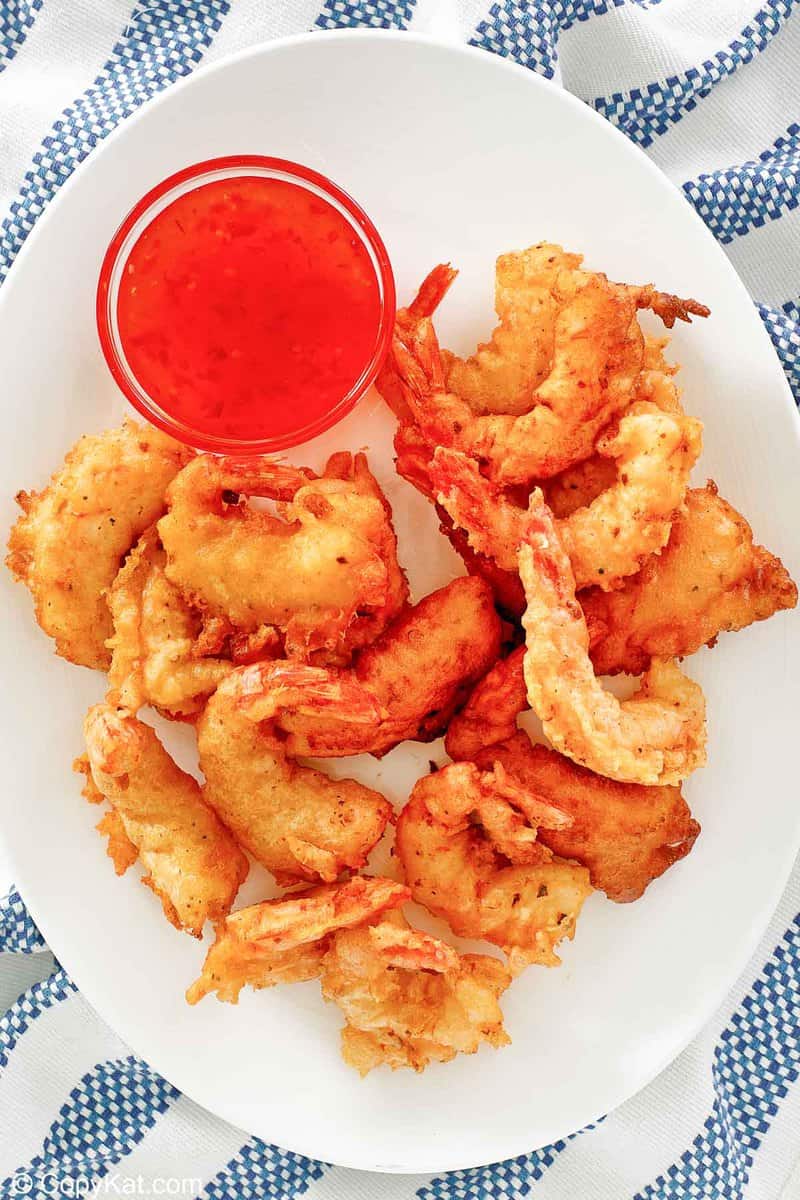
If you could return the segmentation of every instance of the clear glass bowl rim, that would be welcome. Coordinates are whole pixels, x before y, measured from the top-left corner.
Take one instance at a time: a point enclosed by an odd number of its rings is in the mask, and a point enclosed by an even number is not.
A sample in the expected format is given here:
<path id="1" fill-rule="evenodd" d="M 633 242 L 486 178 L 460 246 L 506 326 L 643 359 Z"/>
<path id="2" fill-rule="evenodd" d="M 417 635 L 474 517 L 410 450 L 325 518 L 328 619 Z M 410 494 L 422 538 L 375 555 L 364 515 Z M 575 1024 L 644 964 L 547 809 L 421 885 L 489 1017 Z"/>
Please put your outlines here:
<path id="1" fill-rule="evenodd" d="M 166 177 L 147 192 L 126 215 L 108 245 L 101 268 L 96 297 L 96 321 L 102 351 L 113 378 L 132 406 L 147 420 L 176 439 L 199 450 L 230 455 L 272 454 L 304 443 L 336 424 L 351 411 L 374 381 L 389 348 L 394 325 L 396 301 L 394 279 L 388 253 L 372 220 L 349 194 L 321 173 L 291 160 L 255 154 L 243 154 L 217 157 L 197 162 Z M 321 195 L 348 219 L 370 254 L 380 292 L 381 311 L 373 352 L 358 379 L 343 398 L 323 415 L 292 433 L 255 439 L 231 439 L 196 430 L 168 413 L 142 388 L 127 362 L 119 333 L 116 309 L 121 269 L 135 242 L 153 218 L 176 197 L 191 189 L 184 186 L 194 180 L 198 187 L 218 179 L 250 176 L 284 179 Z"/>

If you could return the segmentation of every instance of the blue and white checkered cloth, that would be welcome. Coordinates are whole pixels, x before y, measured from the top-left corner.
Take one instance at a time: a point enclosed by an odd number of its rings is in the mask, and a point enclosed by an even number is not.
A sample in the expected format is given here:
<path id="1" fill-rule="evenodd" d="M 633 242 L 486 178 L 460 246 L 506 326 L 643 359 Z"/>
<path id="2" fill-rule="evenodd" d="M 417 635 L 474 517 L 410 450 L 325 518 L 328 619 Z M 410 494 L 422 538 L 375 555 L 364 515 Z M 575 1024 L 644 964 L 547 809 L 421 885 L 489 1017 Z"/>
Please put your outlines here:
<path id="1" fill-rule="evenodd" d="M 643 148 L 683 192 L 725 247 L 756 303 L 800 403 L 800 0 L 362 0 L 35 0 L 0 0 L 0 282 L 55 191 L 101 139 L 140 104 L 198 66 L 261 40 L 304 30 L 361 26 L 409 28 L 465 40 L 556 80 L 605 115 Z M 200 1110 L 135 1056 L 97 1017 L 47 950 L 13 887 L 0 908 L 0 1025 L 0 1197 L 98 1194 L 195 1195 L 221 1200 L 305 1196 L 310 1200 L 508 1200 L 529 1195 L 541 1200 L 795 1200 L 800 1190 L 800 872 L 798 869 L 748 970 L 700 1036 L 650 1087 L 589 1130 L 536 1152 L 493 1166 L 432 1177 L 367 1175 L 328 1166 L 259 1142 Z"/>

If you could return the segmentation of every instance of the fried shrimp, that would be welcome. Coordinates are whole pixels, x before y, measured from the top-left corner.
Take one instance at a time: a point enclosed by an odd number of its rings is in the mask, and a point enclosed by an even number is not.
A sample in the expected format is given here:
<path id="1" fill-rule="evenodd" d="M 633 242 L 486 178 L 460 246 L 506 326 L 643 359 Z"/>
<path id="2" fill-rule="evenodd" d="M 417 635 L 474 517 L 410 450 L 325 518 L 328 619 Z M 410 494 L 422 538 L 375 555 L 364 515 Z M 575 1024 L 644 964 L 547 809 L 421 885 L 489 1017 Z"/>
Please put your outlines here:
<path id="1" fill-rule="evenodd" d="M 404 903 L 409 897 L 408 888 L 382 877 L 356 877 L 344 883 L 320 886 L 279 899 L 261 902 L 234 912 L 217 924 L 215 942 L 208 951 L 200 977 L 187 989 L 186 998 L 189 1004 L 195 1004 L 209 993 L 216 992 L 219 1000 L 236 1004 L 244 985 L 259 989 L 282 983 L 300 982 L 317 977 L 334 933 L 376 918 L 386 910 Z"/>
<path id="2" fill-rule="evenodd" d="M 38 625 L 55 640 L 57 654 L 73 663 L 106 671 L 111 658 L 106 642 L 113 630 L 105 595 L 126 555 L 143 531 L 159 517 L 165 508 L 164 493 L 170 481 L 194 454 L 154 428 L 126 420 L 120 428 L 79 438 L 43 492 L 18 492 L 16 499 L 23 512 L 11 531 L 7 564 L 15 578 L 24 583 L 32 593 Z"/>
<path id="3" fill-rule="evenodd" d="M 625 469 L 625 458 L 633 453 L 633 463 L 639 472 L 637 487 L 639 501 L 648 504 L 650 510 L 645 529 L 634 530 L 627 550 L 654 542 L 662 539 L 667 518 L 658 519 L 658 512 L 669 513 L 670 500 L 684 489 L 687 463 L 696 453 L 697 423 L 686 422 L 673 378 L 677 368 L 667 363 L 662 353 L 667 339 L 645 338 L 644 366 L 633 393 L 633 403 L 639 401 L 659 409 L 673 419 L 660 421 L 666 440 L 652 455 L 640 444 L 641 454 L 635 453 L 637 436 L 645 434 L 645 422 L 629 422 L 621 435 L 605 434 L 603 441 L 605 455 L 597 452 L 541 483 L 546 503 L 560 521 L 574 516 L 575 540 L 590 568 L 597 555 L 598 522 L 605 521 L 605 548 L 613 555 L 620 555 L 617 509 L 623 501 L 630 515 L 637 497 L 629 477 L 622 488 L 618 486 Z M 436 500 L 436 489 L 430 473 L 435 449 L 416 425 L 401 420 L 394 438 L 397 472 L 436 505 L 441 530 L 462 559 L 468 572 L 490 584 L 499 610 L 512 621 L 518 620 L 525 608 L 525 599 L 515 562 L 504 569 L 488 554 L 476 551 L 467 534 Z M 665 460 L 668 473 L 662 492 L 658 463 Z M 683 445 L 676 436 L 682 428 L 689 435 Z M 517 497 L 521 506 L 527 501 L 526 489 Z M 592 514 L 577 510 L 588 509 L 597 500 L 597 506 Z"/>
<path id="4" fill-rule="evenodd" d="M 615 459 L 617 480 L 597 495 L 588 506 L 579 508 L 555 524 L 572 567 L 578 589 L 594 585 L 608 591 L 626 576 L 636 573 L 647 556 L 660 551 L 669 538 L 671 526 L 687 491 L 690 472 L 700 453 L 702 424 L 691 418 L 667 413 L 645 402 L 634 404 L 621 419 L 616 430 L 600 439 L 596 447 L 602 456 Z M 478 465 L 467 456 L 439 447 L 432 458 L 428 472 L 440 502 L 455 523 L 465 530 L 473 550 L 494 557 L 500 569 L 514 571 L 524 510 L 512 505 L 499 489 L 481 475 Z M 503 531 L 503 538 L 494 537 L 494 531 Z"/>
<path id="5" fill-rule="evenodd" d="M 522 415 L 530 411 L 535 400 L 535 389 L 546 380 L 552 366 L 554 326 L 563 300 L 559 293 L 559 279 L 564 271 L 586 276 L 587 272 L 580 271 L 582 256 L 565 252 L 560 247 L 544 243 L 524 251 L 503 254 L 497 259 L 495 277 L 495 308 L 500 321 L 487 344 L 479 346 L 475 354 L 464 361 L 443 349 L 448 391 L 465 399 L 476 414 L 491 413 Z M 691 315 L 707 315 L 706 307 L 647 289 L 631 288 L 630 293 L 638 308 L 653 307 L 669 327 L 678 319 L 688 320 Z M 662 358 L 657 364 L 657 354 L 664 341 L 645 337 L 643 371 L 637 379 L 636 391 L 641 392 L 644 374 L 655 367 L 667 367 Z"/>
<path id="6" fill-rule="evenodd" d="M 509 1043 L 498 999 L 512 979 L 500 960 L 483 955 L 461 955 L 440 940 L 410 927 L 399 911 L 389 911 L 376 923 L 336 932 L 324 958 L 321 982 L 323 996 L 339 1005 L 347 1021 L 342 1033 L 342 1058 L 363 1076 L 378 1065 L 422 1071 L 430 1062 L 450 1062 L 458 1053 L 473 1054 L 483 1042 L 497 1048 Z"/>
<path id="7" fill-rule="evenodd" d="M 566 253 L 559 247 L 544 243 L 524 251 L 506 253 L 497 258 L 495 268 L 495 309 L 499 321 L 488 342 L 478 346 L 474 354 L 464 360 L 443 349 L 448 391 L 466 400 L 474 414 L 499 414 L 524 415 L 535 405 L 535 390 L 548 376 L 553 356 L 553 331 L 560 304 L 557 289 L 560 272 L 577 272 L 582 260 L 580 255 Z"/>
<path id="8" fill-rule="evenodd" d="M 542 745 L 532 745 L 526 733 L 518 732 L 508 740 L 489 747 L 476 756 L 476 765 L 485 771 L 502 767 L 516 784 L 567 814 L 572 820 L 558 827 L 539 826 L 538 840 L 560 857 L 576 861 L 588 868 L 592 885 L 617 903 L 638 900 L 650 883 L 690 852 L 700 831 L 678 787 L 645 787 L 635 784 L 623 784 L 594 774 Z"/>
<path id="9" fill-rule="evenodd" d="M 653 785 L 677 783 L 705 763 L 705 703 L 702 690 L 667 659 L 653 659 L 634 696 L 622 702 L 605 690 L 595 675 L 588 652 L 589 637 L 583 613 L 575 597 L 575 579 L 551 515 L 537 490 L 531 495 L 527 517 L 528 529 L 519 549 L 519 567 L 528 605 L 522 622 L 526 632 L 524 667 L 528 701 L 541 721 L 546 737 L 558 751 L 599 774 L 619 781 Z"/>
<path id="10" fill-rule="evenodd" d="M 645 365 L 645 340 L 635 313 L 641 308 L 651 308 L 667 325 L 709 312 L 704 306 L 641 287 L 611 283 L 604 275 L 580 270 L 577 256 L 566 255 L 559 247 L 542 245 L 525 252 L 532 261 L 526 285 L 536 297 L 513 341 L 523 349 L 505 357 L 491 343 L 470 362 L 459 367 L 451 357 L 446 368 L 429 316 L 397 323 L 391 351 L 391 378 L 399 384 L 405 405 L 426 441 L 458 450 L 481 462 L 494 482 L 503 486 L 545 479 L 592 455 L 599 433 L 636 398 L 638 379 Z M 473 400 L 498 385 L 498 367 L 515 411 L 477 412 L 457 389 L 458 380 L 467 384 Z M 537 339 L 532 339 L 532 328 L 537 319 L 543 324 Z M 501 323 L 497 336 L 509 331 Z"/>
<path id="11" fill-rule="evenodd" d="M 159 896 L 166 916 L 174 926 L 200 938 L 205 920 L 217 920 L 227 913 L 248 870 L 247 859 L 211 808 L 204 802 L 198 782 L 178 768 L 149 726 L 106 703 L 94 706 L 87 715 L 84 727 L 87 754 L 75 764 L 87 777 L 86 797 L 93 801 L 108 799 L 114 818 L 104 820 L 99 828 L 109 836 L 109 852 L 119 873 L 138 856 L 149 874 L 142 880 Z"/>
<path id="12" fill-rule="evenodd" d="M 527 733 L 516 730 L 516 717 L 528 707 L 523 669 L 524 645 L 503 660 L 479 683 L 461 713 L 455 717 L 448 730 L 445 749 L 453 759 L 473 761 L 482 771 L 502 768 L 515 784 L 565 813 L 572 820 L 558 827 L 541 825 L 538 830 L 538 840 L 560 857 L 580 862 L 589 869 L 592 885 L 617 903 L 638 899 L 652 880 L 689 853 L 700 831 L 677 786 L 648 786 L 614 781 L 581 767 L 545 746 L 532 745 Z"/>
<path id="13" fill-rule="evenodd" d="M 146 704 L 152 705 L 167 715 L 183 719 L 195 715 L 233 666 L 228 659 L 200 654 L 201 623 L 199 615 L 184 599 L 165 574 L 166 557 L 155 530 L 154 525 L 142 535 L 107 593 L 115 634 L 108 640 L 112 655 L 109 678 L 115 703 L 133 714 Z"/>
<path id="14" fill-rule="evenodd" d="M 579 509 L 590 506 L 595 499 L 617 482 L 618 465 L 612 457 L 595 452 L 592 456 L 539 483 L 545 499 L 555 518 L 566 519 Z M 654 405 L 663 412 L 679 418 L 684 415 L 679 392 L 673 379 L 679 367 L 666 361 L 663 351 L 669 339 L 646 336 L 643 367 L 640 373 L 633 393 L 632 402 L 644 402 Z"/>
<path id="15" fill-rule="evenodd" d="M 491 590 L 481 579 L 458 578 L 400 615 L 377 641 L 357 654 L 352 670 L 343 673 L 286 662 L 253 666 L 242 681 L 241 707 L 254 719 L 274 718 L 278 727 L 287 734 L 286 749 L 290 755 L 333 757 L 364 753 L 380 756 L 403 740 L 430 741 L 439 736 L 473 685 L 494 664 L 500 651 L 501 625 L 493 606 Z M 361 693 L 364 708 L 374 707 L 378 715 L 373 723 L 338 719 L 327 710 L 326 700 L 346 682 L 352 696 Z"/>
<path id="16" fill-rule="evenodd" d="M 578 510 L 587 507 L 605 491 L 617 483 L 618 467 L 614 459 L 597 453 L 540 484 L 546 502 L 557 519 L 566 519 Z"/>
<path id="17" fill-rule="evenodd" d="M 524 595 L 516 570 L 503 570 L 491 556 L 474 550 L 465 531 L 458 526 L 443 507 L 437 503 L 434 487 L 430 473 L 434 450 L 422 436 L 416 426 L 400 424 L 394 438 L 396 471 L 434 504 L 440 523 L 440 531 L 449 541 L 461 558 L 470 575 L 484 580 L 491 587 L 498 609 L 511 620 L 516 620 L 525 609 Z M 612 476 L 616 473 L 611 465 Z"/>
<path id="18" fill-rule="evenodd" d="M 636 572 L 647 557 L 659 553 L 669 538 L 672 524 L 684 500 L 691 471 L 702 448 L 702 423 L 692 418 L 664 413 L 654 405 L 642 402 L 633 405 L 620 420 L 617 431 L 597 441 L 599 455 L 615 459 L 618 479 L 587 505 L 558 522 L 558 530 L 573 568 L 578 589 L 594 585 L 608 591 L 621 579 Z"/>
<path id="19" fill-rule="evenodd" d="M 588 627 L 590 657 L 597 675 L 643 674 L 654 658 L 681 658 L 696 652 L 703 644 L 714 645 L 720 632 L 738 630 L 797 604 L 797 589 L 780 560 L 755 543 L 749 524 L 709 484 L 705 489 L 688 489 L 685 508 L 675 519 L 669 540 L 662 553 L 647 560 L 643 568 L 612 593 L 590 588 L 578 596 Z M 476 686 L 461 711 L 450 721 L 446 741 L 447 752 L 453 759 L 473 759 L 481 748 L 514 735 L 517 716 L 529 707 L 523 671 L 524 646 L 494 665 Z"/>
<path id="20" fill-rule="evenodd" d="M 414 298 L 409 305 L 397 310 L 395 320 L 398 329 L 412 330 L 420 319 L 431 316 L 443 298 L 458 273 L 447 264 L 440 264 L 432 270 L 423 282 Z M 413 415 L 405 399 L 404 386 L 397 373 L 392 358 L 389 354 L 385 359 L 376 380 L 376 386 L 382 397 L 401 422 L 401 427 L 410 425 L 413 421 Z"/>
<path id="21" fill-rule="evenodd" d="M 255 666 L 247 666 L 230 673 L 210 699 L 197 724 L 200 765 L 206 780 L 204 795 L 241 844 L 282 883 L 334 881 L 343 870 L 358 870 L 382 835 L 392 808 L 382 795 L 350 779 L 332 780 L 318 770 L 298 765 L 288 754 L 285 741 L 261 704 L 261 712 L 251 715 L 249 698 Z M 373 724 L 379 715 L 374 700 L 365 701 L 363 689 L 348 687 L 346 679 L 326 693 L 324 704 L 333 719 Z"/>
<path id="22" fill-rule="evenodd" d="M 396 849 L 414 899 L 446 920 L 458 936 L 484 938 L 504 948 L 514 973 L 529 963 L 558 965 L 555 947 L 564 938 L 572 939 L 580 910 L 591 889 L 587 868 L 558 858 L 537 838 L 539 827 L 563 828 L 569 825 L 571 817 L 514 782 L 500 766 L 496 771 L 482 772 L 471 763 L 456 763 L 418 781 L 397 822 Z"/>
<path id="23" fill-rule="evenodd" d="M 167 555 L 166 575 L 189 601 L 209 617 L 223 618 L 244 634 L 272 625 L 285 629 L 287 654 L 301 658 L 322 657 L 325 662 L 346 662 L 353 649 L 374 639 L 400 610 L 407 599 L 407 584 L 398 563 L 390 509 L 363 456 L 344 453 L 332 456 L 321 477 L 265 459 L 238 460 L 200 456 L 175 478 L 167 493 L 169 512 L 159 523 L 159 533 Z M 278 500 L 278 515 L 256 510 L 240 500 L 245 495 Z"/>
<path id="24" fill-rule="evenodd" d="M 474 761 L 482 750 L 494 744 L 511 738 L 517 733 L 517 717 L 529 708 L 524 672 L 525 645 L 516 648 L 509 656 L 498 661 L 475 687 L 462 709 L 451 721 L 445 739 L 445 747 L 448 754 L 455 761 Z"/>
<path id="25" fill-rule="evenodd" d="M 654 657 L 683 657 L 693 653 L 704 644 L 713 644 L 721 632 L 738 630 L 797 604 L 797 589 L 780 560 L 754 542 L 752 531 L 746 520 L 718 495 L 716 487 L 711 483 L 705 488 L 688 491 L 685 510 L 676 517 L 667 545 L 659 556 L 647 560 L 641 570 L 615 592 L 587 591 L 580 598 L 588 626 L 592 659 L 598 674 L 642 673 Z"/>
<path id="26" fill-rule="evenodd" d="M 439 529 L 459 555 L 468 573 L 472 576 L 483 580 L 490 587 L 497 609 L 506 620 L 516 625 L 525 609 L 524 591 L 517 572 L 501 568 L 494 559 L 473 549 L 466 532 L 456 525 L 442 506 L 437 504 L 436 509 L 440 524 Z"/>

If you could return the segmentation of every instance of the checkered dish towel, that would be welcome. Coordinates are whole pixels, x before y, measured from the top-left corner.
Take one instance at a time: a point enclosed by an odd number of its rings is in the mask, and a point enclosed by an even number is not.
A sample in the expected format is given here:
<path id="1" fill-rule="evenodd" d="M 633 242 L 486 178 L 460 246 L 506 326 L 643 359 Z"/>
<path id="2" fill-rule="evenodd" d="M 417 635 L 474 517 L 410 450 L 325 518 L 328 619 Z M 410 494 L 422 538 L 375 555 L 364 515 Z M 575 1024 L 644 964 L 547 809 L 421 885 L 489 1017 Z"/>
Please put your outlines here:
<path id="1" fill-rule="evenodd" d="M 202 64 L 265 39 L 305 30 L 363 26 L 412 29 L 468 41 L 558 81 L 620 127 L 672 178 L 724 246 L 759 308 L 798 402 L 800 398 L 800 211 L 800 0 L 419 0 L 225 0 L 0 0 L 0 282 L 56 189 L 102 138 L 144 101 Z M 306 1196 L 310 1200 L 476 1200 L 530 1196 L 545 1200 L 713 1200 L 718 1197 L 769 1200 L 800 1196 L 800 869 L 746 973 L 698 1039 L 644 1092 L 582 1134 L 505 1163 L 432 1177 L 368 1175 L 327 1166 L 253 1139 L 203 1112 L 135 1056 L 97 1017 L 49 954 L 13 887 L 0 909 L 0 1012 L 10 1005 L 0 1025 L 0 1197 L 86 1194 L 68 1188 L 90 1179 L 113 1194 L 166 1194 L 182 1180 L 183 1194 L 235 1199 Z"/>

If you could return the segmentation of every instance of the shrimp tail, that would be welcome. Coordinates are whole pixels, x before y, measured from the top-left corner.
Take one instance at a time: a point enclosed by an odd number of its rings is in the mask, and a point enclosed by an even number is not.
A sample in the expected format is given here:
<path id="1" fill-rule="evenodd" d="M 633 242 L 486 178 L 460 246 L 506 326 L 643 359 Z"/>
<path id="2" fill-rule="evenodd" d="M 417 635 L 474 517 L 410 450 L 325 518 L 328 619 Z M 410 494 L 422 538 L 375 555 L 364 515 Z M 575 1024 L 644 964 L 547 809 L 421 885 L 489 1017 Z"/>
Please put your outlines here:
<path id="1" fill-rule="evenodd" d="M 263 458 L 253 456 L 244 458 L 222 458 L 219 465 L 221 477 L 225 480 L 226 489 L 234 493 L 240 492 L 277 500 L 290 501 L 302 487 L 314 480 L 315 476 L 310 470 Z"/>
<path id="2" fill-rule="evenodd" d="M 427 318 L 431 317 L 440 304 L 457 276 L 458 271 L 449 264 L 439 264 L 430 271 L 420 286 L 416 295 L 408 307 L 408 312 L 414 319 Z"/>
<path id="3" fill-rule="evenodd" d="M 711 311 L 707 306 L 692 298 L 684 299 L 672 294 L 659 291 L 649 284 L 634 290 L 637 309 L 648 309 L 661 319 L 666 328 L 672 328 L 676 320 L 691 323 L 691 316 L 708 317 Z"/>
<path id="4" fill-rule="evenodd" d="M 352 724 L 378 724 L 388 715 L 372 694 L 351 675 L 288 661 L 255 663 L 243 670 L 240 677 L 238 707 L 253 721 L 271 720 L 290 707 L 294 712 L 310 715 L 322 715 Z"/>
<path id="5" fill-rule="evenodd" d="M 437 337 L 430 318 L 422 318 L 409 329 L 396 330 L 392 340 L 392 356 L 397 375 L 405 390 L 407 398 L 419 421 L 430 394 L 445 391 L 444 367 Z"/>
<path id="6" fill-rule="evenodd" d="M 483 476 L 477 463 L 463 453 L 444 447 L 437 447 L 429 468 L 431 483 L 439 501 L 454 522 L 465 531 L 472 549 L 490 557 L 503 569 L 517 571 L 517 550 L 525 531 L 525 512 L 510 503 L 497 486 Z"/>
<path id="7" fill-rule="evenodd" d="M 369 928 L 370 941 L 384 963 L 397 968 L 412 970 L 426 970 L 441 974 L 451 970 L 458 970 L 459 956 L 454 948 L 437 938 L 414 929 L 401 927 L 385 922 Z"/>

